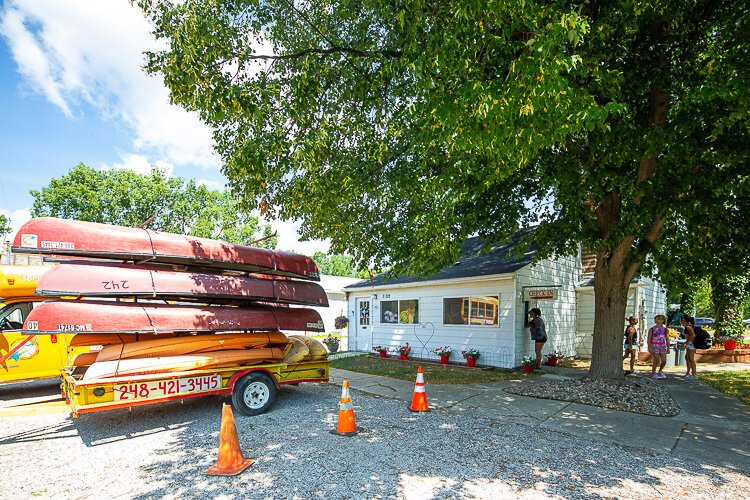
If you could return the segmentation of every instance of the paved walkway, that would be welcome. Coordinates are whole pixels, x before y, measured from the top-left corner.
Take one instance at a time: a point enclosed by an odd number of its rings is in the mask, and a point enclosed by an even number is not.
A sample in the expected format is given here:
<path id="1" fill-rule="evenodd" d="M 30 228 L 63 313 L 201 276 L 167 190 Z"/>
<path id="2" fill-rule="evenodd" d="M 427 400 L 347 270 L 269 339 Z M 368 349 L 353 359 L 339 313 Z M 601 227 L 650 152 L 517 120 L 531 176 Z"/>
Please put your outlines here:
<path id="1" fill-rule="evenodd" d="M 733 466 L 750 473 L 750 439 L 746 436 L 750 425 L 750 409 L 735 398 L 723 394 L 704 383 L 685 381 L 679 376 L 669 374 L 667 379 L 658 381 L 670 394 L 683 411 L 674 417 L 658 417 L 601 408 L 581 404 L 532 398 L 507 393 L 503 389 L 512 385 L 534 383 L 545 380 L 583 376 L 583 370 L 545 367 L 543 376 L 531 379 L 464 385 L 430 385 L 427 379 L 427 393 L 429 405 L 437 410 L 461 412 L 484 412 L 511 422 L 524 423 L 632 447 L 645 448 L 690 459 L 697 464 L 708 463 L 723 466 Z M 346 378 L 353 389 L 379 396 L 410 402 L 414 388 L 414 382 L 335 369 L 331 369 L 331 382 L 339 384 Z M 629 377 L 647 377 L 651 371 L 637 371 Z M 733 363 L 734 369 L 748 369 L 739 366 Z"/>

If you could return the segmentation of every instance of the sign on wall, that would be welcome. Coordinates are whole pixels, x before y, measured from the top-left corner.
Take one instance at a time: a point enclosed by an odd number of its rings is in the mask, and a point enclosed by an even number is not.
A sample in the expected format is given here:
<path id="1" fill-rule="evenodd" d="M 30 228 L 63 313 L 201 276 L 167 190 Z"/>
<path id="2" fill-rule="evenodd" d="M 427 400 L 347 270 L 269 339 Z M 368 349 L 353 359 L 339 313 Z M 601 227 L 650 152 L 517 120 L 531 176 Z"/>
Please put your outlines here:
<path id="1" fill-rule="evenodd" d="M 539 300 L 558 300 L 558 288 L 533 288 L 531 289 L 524 289 L 524 301 Z"/>

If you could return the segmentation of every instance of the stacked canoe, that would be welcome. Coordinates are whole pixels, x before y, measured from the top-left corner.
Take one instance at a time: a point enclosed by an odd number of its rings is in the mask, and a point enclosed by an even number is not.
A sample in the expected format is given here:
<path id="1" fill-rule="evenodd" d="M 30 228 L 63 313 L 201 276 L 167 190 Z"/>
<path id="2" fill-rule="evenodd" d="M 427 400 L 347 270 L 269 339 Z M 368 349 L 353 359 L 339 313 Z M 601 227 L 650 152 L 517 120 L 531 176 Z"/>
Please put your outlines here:
<path id="1" fill-rule="evenodd" d="M 318 311 L 305 306 L 328 307 L 327 296 L 320 285 L 317 265 L 309 257 L 213 240 L 148 230 L 53 218 L 32 219 L 20 229 L 13 242 L 13 251 L 54 255 L 62 262 L 39 278 L 36 294 L 52 298 L 34 308 L 24 322 L 24 334 L 75 334 L 71 346 L 103 346 L 100 350 L 79 355 L 73 362 L 74 366 L 85 367 L 84 380 L 215 367 L 244 366 L 265 363 L 294 363 L 324 359 L 328 352 L 321 343 L 304 335 L 287 335 L 283 332 L 323 332 L 324 326 Z"/>

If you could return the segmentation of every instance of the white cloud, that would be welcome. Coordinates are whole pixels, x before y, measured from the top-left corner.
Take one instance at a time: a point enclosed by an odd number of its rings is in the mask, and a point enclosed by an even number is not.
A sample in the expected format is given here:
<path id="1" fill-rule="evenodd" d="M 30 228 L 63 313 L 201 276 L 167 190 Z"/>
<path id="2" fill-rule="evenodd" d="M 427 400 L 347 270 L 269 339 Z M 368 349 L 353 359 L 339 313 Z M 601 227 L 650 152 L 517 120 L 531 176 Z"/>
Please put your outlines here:
<path id="1" fill-rule="evenodd" d="M 173 176 L 174 168 L 172 164 L 162 160 L 151 161 L 144 155 L 129 153 L 124 153 L 120 152 L 119 155 L 122 161 L 111 165 L 104 165 L 102 169 L 125 169 L 134 171 L 140 174 L 147 175 L 151 173 L 152 167 L 159 169 L 169 177 Z"/>
<path id="2" fill-rule="evenodd" d="M 206 179 L 203 178 L 196 181 L 198 185 L 202 185 L 211 190 L 222 190 L 226 188 L 225 183 L 219 181 Z"/>
<path id="3" fill-rule="evenodd" d="M 269 224 L 278 234 L 278 240 L 277 249 L 289 251 L 310 256 L 317 251 L 328 252 L 330 245 L 330 241 L 326 240 L 322 240 L 300 241 L 298 231 L 300 226 L 299 222 L 284 221 L 278 220 L 264 221 L 260 222 Z"/>
<path id="4" fill-rule="evenodd" d="M 4 247 L 5 240 L 12 241 L 21 226 L 31 219 L 31 215 L 30 208 L 25 208 L 13 211 L 0 208 L 0 214 L 9 218 L 11 222 L 10 225 L 13 230 L 12 230 L 11 234 L 5 236 L 2 242 Z"/>
<path id="5" fill-rule="evenodd" d="M 73 117 L 77 106 L 85 101 L 95 107 L 103 118 L 126 124 L 134 133 L 133 147 L 136 153 L 157 156 L 174 165 L 190 165 L 217 168 L 220 160 L 213 151 L 210 130 L 197 116 L 169 103 L 168 92 L 159 78 L 149 76 L 141 69 L 145 62 L 143 51 L 158 49 L 157 43 L 150 33 L 150 26 L 139 9 L 126 0 L 67 0 L 63 2 L 56 0 L 8 0 L 0 12 L 0 32 L 7 41 L 20 73 L 33 90 L 43 95 L 69 117 Z"/>

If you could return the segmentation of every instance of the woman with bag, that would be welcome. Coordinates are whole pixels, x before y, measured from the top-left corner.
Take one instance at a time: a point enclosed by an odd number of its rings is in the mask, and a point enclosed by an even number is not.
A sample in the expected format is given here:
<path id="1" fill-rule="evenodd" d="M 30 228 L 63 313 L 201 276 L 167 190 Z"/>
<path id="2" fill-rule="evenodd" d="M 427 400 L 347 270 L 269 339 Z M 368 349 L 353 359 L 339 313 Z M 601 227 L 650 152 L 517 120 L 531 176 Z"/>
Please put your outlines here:
<path id="1" fill-rule="evenodd" d="M 544 322 L 541 317 L 541 310 L 538 308 L 533 308 L 529 311 L 531 316 L 530 329 L 531 338 L 535 343 L 536 366 L 539 370 L 542 365 L 542 350 L 547 340 L 547 336 Z"/>

